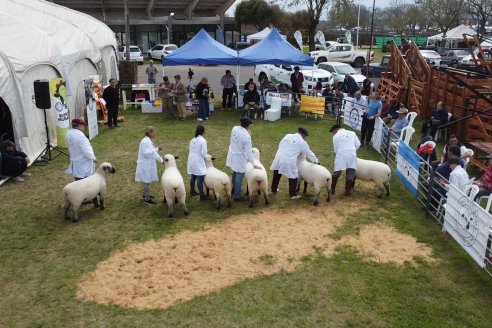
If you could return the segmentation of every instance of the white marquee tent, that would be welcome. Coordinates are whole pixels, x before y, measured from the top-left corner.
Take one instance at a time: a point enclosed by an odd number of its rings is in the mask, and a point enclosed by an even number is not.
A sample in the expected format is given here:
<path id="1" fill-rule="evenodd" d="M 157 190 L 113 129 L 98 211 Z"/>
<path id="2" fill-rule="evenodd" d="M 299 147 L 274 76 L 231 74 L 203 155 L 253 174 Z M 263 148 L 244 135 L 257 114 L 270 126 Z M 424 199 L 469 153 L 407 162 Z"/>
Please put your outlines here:
<path id="1" fill-rule="evenodd" d="M 270 28 L 266 27 L 261 31 L 254 34 L 250 35 L 247 36 L 247 42 L 250 42 L 254 40 L 255 42 L 260 41 L 265 38 L 270 34 L 271 30 Z M 281 36 L 285 41 L 286 37 L 286 36 L 281 34 Z"/>
<path id="2" fill-rule="evenodd" d="M 467 25 L 460 25 L 446 32 L 446 34 L 445 38 L 448 40 L 463 40 L 463 34 L 474 35 L 478 33 Z M 429 39 L 440 41 L 443 39 L 443 33 L 442 33 L 435 35 L 428 38 Z"/>
<path id="3" fill-rule="evenodd" d="M 116 50 L 117 46 L 114 34 L 105 24 L 88 15 L 42 0 L 1 0 L 0 5 L 0 96 L 8 107 L 12 117 L 13 134 L 19 147 L 33 159 L 45 149 L 46 140 L 43 111 L 37 108 L 31 99 L 34 93 L 33 81 L 40 79 L 50 80 L 59 77 L 66 80 L 67 102 L 71 118 L 83 116 L 85 111 L 85 99 L 84 80 L 91 75 L 101 75 L 104 84 L 112 77 L 118 78 Z M 54 110 L 46 110 L 49 115 L 50 141 L 55 145 L 57 144 L 55 131 L 56 117 Z"/>

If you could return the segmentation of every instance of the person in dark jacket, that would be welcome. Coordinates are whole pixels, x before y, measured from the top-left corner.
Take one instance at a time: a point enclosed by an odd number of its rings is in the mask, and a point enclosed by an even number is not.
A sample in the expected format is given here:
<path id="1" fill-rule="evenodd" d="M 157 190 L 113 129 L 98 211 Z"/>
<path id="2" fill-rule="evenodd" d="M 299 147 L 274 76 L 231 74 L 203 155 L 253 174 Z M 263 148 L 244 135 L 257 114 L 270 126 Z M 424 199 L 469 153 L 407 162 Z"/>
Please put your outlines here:
<path id="1" fill-rule="evenodd" d="M 198 84 L 197 84 L 195 92 L 199 101 L 198 121 L 208 120 L 209 116 L 209 92 L 210 88 L 208 83 L 208 79 L 204 76 Z"/>
<path id="2" fill-rule="evenodd" d="M 107 121 L 108 128 L 119 127 L 117 120 L 118 116 L 119 96 L 119 91 L 117 87 L 117 82 L 113 77 L 109 81 L 110 85 L 104 89 L 102 96 L 106 103 L 106 107 L 108 112 L 108 123 Z"/>
<path id="3" fill-rule="evenodd" d="M 350 97 L 353 97 L 354 95 L 359 89 L 358 85 L 354 78 L 348 73 L 345 73 L 345 77 L 341 86 L 341 90 L 342 92 L 346 92 Z"/>
<path id="4" fill-rule="evenodd" d="M 250 84 L 248 87 L 248 91 L 246 91 L 243 97 L 244 108 L 245 116 L 249 117 L 249 118 L 253 119 L 255 115 L 258 111 L 259 109 L 260 97 L 258 93 L 255 88 L 255 84 Z"/>
<path id="5" fill-rule="evenodd" d="M 445 107 L 442 101 L 439 101 L 437 104 L 436 109 L 432 111 L 431 118 L 425 120 L 422 126 L 422 131 L 421 131 L 423 135 L 427 135 L 430 127 L 430 135 L 434 137 L 437 131 L 438 127 L 447 123 L 448 121 L 448 112 Z"/>
<path id="6" fill-rule="evenodd" d="M 370 92 L 374 92 L 375 90 L 374 84 L 372 83 L 370 79 L 366 78 L 365 80 L 364 78 L 363 84 L 361 90 L 361 94 L 367 97 L 372 93 Z"/>
<path id="7" fill-rule="evenodd" d="M 295 103 L 299 102 L 300 100 L 301 94 L 303 91 L 303 86 L 304 78 L 299 66 L 295 66 L 294 69 L 294 73 L 292 73 L 290 77 L 291 87 L 293 95 L 293 99 Z"/>
<path id="8" fill-rule="evenodd" d="M 21 182 L 25 180 L 21 176 L 27 176 L 31 174 L 25 172 L 30 161 L 29 157 L 23 152 L 15 150 L 15 143 L 10 141 L 6 141 L 3 145 L 2 149 L 0 153 L 1 167 L 0 175 L 5 176 L 9 176 L 13 177 L 13 181 Z"/>

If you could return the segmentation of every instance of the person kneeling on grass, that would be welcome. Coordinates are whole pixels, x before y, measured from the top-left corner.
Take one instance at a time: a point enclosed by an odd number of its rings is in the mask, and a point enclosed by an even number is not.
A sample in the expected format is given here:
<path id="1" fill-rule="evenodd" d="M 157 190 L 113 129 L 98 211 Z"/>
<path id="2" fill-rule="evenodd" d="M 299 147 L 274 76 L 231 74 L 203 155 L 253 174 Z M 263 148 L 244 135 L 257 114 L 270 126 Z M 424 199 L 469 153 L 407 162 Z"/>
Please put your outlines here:
<path id="1" fill-rule="evenodd" d="M 30 161 L 29 157 L 23 152 L 15 150 L 15 144 L 11 141 L 6 141 L 3 145 L 1 152 L 1 168 L 0 175 L 5 176 L 12 176 L 14 181 L 21 182 L 25 180 L 21 176 L 28 176 L 32 174 L 25 172 Z"/>

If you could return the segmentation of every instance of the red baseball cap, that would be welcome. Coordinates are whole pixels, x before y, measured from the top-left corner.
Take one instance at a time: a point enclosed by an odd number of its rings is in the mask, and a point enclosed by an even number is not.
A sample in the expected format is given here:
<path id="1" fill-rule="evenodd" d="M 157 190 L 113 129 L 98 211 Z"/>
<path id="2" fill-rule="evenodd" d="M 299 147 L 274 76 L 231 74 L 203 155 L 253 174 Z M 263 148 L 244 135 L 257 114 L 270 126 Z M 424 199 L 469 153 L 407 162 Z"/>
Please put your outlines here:
<path id="1" fill-rule="evenodd" d="M 79 118 L 74 118 L 72 121 L 73 124 L 84 125 L 86 124 L 84 120 L 85 119 Z"/>

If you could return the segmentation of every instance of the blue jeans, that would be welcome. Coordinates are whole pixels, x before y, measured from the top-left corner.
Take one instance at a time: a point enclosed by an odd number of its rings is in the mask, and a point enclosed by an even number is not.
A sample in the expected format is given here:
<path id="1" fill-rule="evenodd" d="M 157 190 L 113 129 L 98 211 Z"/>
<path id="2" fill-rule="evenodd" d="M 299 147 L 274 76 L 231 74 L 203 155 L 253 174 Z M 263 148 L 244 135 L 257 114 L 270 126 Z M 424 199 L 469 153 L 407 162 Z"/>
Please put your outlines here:
<path id="1" fill-rule="evenodd" d="M 234 198 L 237 199 L 241 198 L 241 191 L 243 176 L 244 178 L 244 173 L 236 172 L 233 171 L 232 176 L 232 181 L 234 189 Z"/>
<path id="2" fill-rule="evenodd" d="M 190 185 L 191 191 L 194 191 L 195 183 L 196 180 L 198 187 L 198 191 L 201 196 L 205 195 L 204 194 L 203 188 L 204 176 L 200 176 L 194 175 L 192 173 L 190 181 Z"/>
<path id="3" fill-rule="evenodd" d="M 208 99 L 204 99 L 200 98 L 199 101 L 199 105 L 198 118 L 200 118 L 204 119 L 208 117 L 209 117 L 209 103 Z"/>

